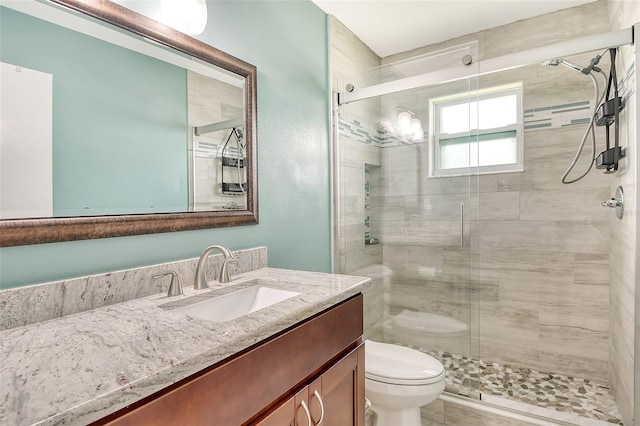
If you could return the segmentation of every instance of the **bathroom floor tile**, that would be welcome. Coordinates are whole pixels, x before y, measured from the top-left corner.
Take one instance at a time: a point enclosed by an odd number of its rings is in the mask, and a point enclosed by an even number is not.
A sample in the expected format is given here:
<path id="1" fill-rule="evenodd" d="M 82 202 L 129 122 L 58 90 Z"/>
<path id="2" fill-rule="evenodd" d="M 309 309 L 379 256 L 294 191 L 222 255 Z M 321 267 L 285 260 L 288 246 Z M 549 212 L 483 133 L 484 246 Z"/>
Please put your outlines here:
<path id="1" fill-rule="evenodd" d="M 563 412 L 570 412 L 581 416 L 605 421 L 614 425 L 623 425 L 622 421 L 613 397 L 608 386 L 583 378 L 539 371 L 533 369 L 473 359 L 465 356 L 439 351 L 425 351 L 431 355 L 441 360 L 447 372 L 447 385 L 519 401 L 541 407 L 554 409 Z"/>

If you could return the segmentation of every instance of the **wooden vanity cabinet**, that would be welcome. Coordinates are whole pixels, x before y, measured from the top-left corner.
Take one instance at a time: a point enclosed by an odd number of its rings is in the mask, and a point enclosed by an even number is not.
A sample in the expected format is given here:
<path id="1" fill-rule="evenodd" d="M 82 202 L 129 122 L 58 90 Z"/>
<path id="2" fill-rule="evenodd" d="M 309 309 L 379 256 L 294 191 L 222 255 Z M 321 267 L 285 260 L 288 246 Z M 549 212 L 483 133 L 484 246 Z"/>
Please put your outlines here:
<path id="1" fill-rule="evenodd" d="M 148 397 L 99 421 L 94 425 L 130 426 L 153 425 L 218 425 L 222 426 L 249 425 L 272 426 L 321 426 L 364 426 L 364 362 L 362 294 L 358 294 L 236 355 Z M 321 400 L 324 408 L 324 416 L 321 422 Z M 303 405 L 309 410 L 311 424 L 306 414 Z"/>

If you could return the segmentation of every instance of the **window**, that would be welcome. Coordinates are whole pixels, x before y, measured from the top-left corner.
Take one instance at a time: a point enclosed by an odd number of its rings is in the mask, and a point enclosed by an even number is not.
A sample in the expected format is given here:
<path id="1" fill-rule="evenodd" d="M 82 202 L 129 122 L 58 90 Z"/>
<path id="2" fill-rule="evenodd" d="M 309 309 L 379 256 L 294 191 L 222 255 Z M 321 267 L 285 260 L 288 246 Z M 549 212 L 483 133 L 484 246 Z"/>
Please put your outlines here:
<path id="1" fill-rule="evenodd" d="M 522 84 L 503 86 L 480 91 L 477 95 L 469 93 L 431 100 L 432 122 L 432 147 L 431 176 L 445 176 L 465 174 L 476 171 L 480 173 L 512 172 L 523 171 L 523 129 L 522 106 Z"/>

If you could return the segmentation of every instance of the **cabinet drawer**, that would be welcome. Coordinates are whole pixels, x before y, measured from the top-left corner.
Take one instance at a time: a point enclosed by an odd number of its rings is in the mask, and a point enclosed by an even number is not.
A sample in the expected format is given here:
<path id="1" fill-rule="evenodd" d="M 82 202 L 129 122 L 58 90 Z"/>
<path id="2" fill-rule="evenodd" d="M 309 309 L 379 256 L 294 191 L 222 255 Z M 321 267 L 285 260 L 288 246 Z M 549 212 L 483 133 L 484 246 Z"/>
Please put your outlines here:
<path id="1" fill-rule="evenodd" d="M 184 380 L 96 423 L 121 426 L 128 425 L 239 425 L 254 417 L 281 397 L 318 372 L 332 360 L 346 350 L 355 347 L 360 340 L 363 330 L 362 307 L 362 295 L 359 294 L 315 316 L 231 359 Z"/>

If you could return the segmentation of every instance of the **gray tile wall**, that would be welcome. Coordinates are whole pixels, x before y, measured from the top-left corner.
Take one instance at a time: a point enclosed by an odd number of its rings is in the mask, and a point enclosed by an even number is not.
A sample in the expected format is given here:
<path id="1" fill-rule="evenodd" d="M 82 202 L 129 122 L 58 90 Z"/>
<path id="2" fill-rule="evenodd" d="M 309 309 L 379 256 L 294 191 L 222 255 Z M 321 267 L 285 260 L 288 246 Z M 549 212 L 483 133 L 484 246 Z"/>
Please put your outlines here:
<path id="1" fill-rule="evenodd" d="M 469 42 L 476 40 L 479 44 L 479 60 L 500 56 L 530 48 L 540 47 L 552 43 L 607 31 L 608 3 L 634 3 L 629 1 L 597 1 L 591 3 L 516 22 L 484 31 L 463 36 L 433 45 L 426 46 L 383 58 L 381 62 L 383 65 Z M 632 13 L 633 5 L 628 4 L 618 6 L 628 8 L 628 12 Z"/>
<path id="2" fill-rule="evenodd" d="M 621 184 L 624 188 L 627 213 L 622 221 L 611 215 L 609 221 L 611 235 L 609 243 L 609 250 L 611 258 L 610 297 L 609 373 L 611 386 L 622 417 L 625 424 L 633 424 L 634 412 L 634 374 L 634 348 L 635 340 L 634 333 L 637 266 L 636 261 L 638 255 L 637 202 L 637 155 L 632 154 L 621 162 L 621 167 L 612 180 L 608 195 L 613 196 L 616 187 Z M 609 1 L 609 24 L 611 30 L 627 28 L 640 21 L 640 1 Z M 631 94 L 621 115 L 621 139 L 631 152 L 637 152 L 637 91 Z M 618 69 L 627 71 L 632 67 L 632 72 L 627 74 L 631 80 L 626 82 L 628 87 L 636 87 L 636 79 L 633 47 L 623 47 L 620 51 Z"/>

